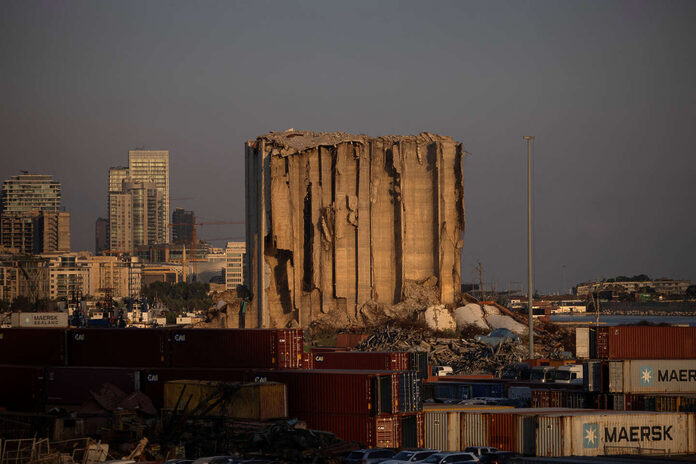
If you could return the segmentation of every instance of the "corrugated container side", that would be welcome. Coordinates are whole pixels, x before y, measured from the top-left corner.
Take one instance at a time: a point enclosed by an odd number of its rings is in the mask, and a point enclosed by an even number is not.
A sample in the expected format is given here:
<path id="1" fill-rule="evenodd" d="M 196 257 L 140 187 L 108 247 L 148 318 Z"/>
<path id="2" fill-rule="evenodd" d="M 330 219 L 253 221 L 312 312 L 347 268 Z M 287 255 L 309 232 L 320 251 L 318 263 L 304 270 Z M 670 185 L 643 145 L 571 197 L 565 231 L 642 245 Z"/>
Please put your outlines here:
<path id="1" fill-rule="evenodd" d="M 80 405 L 92 397 L 90 392 L 98 393 L 104 384 L 109 383 L 127 394 L 140 390 L 140 376 L 138 370 L 130 368 L 73 367 L 50 367 L 45 370 L 46 405 Z"/>
<path id="2" fill-rule="evenodd" d="M 445 411 L 429 411 L 427 410 L 423 412 L 424 416 L 425 430 L 425 447 L 431 449 L 438 449 L 444 451 L 457 451 L 461 449 L 460 417 L 460 413 L 456 411 L 449 412 Z"/>
<path id="3" fill-rule="evenodd" d="M 511 413 L 494 413 L 496 414 L 487 413 L 488 419 L 488 431 L 487 446 L 493 446 L 500 450 L 515 450 L 518 446 L 518 429 L 518 420 L 517 416 Z"/>
<path id="4" fill-rule="evenodd" d="M 312 349 L 313 357 L 314 369 L 346 369 L 369 370 L 386 370 L 405 371 L 409 369 L 408 354 L 399 352 L 385 352 L 333 351 L 317 351 Z"/>
<path id="5" fill-rule="evenodd" d="M 399 446 L 399 434 L 398 417 L 392 416 L 379 416 L 375 417 L 364 415 L 356 415 L 309 413 L 303 413 L 297 417 L 306 422 L 308 427 L 312 429 L 332 432 L 345 441 L 356 441 L 370 448 L 377 447 L 394 448 Z"/>
<path id="6" fill-rule="evenodd" d="M 427 379 L 430 375 L 428 364 L 427 352 L 408 352 L 409 364 L 409 370 L 418 372 L 418 377 L 421 379 Z"/>
<path id="7" fill-rule="evenodd" d="M 590 358 L 590 349 L 589 332 L 589 328 L 576 328 L 576 358 L 581 359 L 586 359 Z"/>
<path id="8" fill-rule="evenodd" d="M 190 368 L 195 367 L 243 368 L 302 368 L 303 338 L 302 329 L 175 329 L 171 334 L 172 367 Z"/>
<path id="9" fill-rule="evenodd" d="M 261 384 L 257 383 L 242 384 L 238 383 L 185 380 L 166 382 L 165 387 L 164 407 L 171 409 L 176 408 L 181 411 L 192 411 L 200 405 L 212 401 L 217 402 L 218 398 L 222 399 L 214 408 L 208 411 L 206 415 L 224 416 L 247 420 L 253 420 L 260 421 L 287 417 L 287 392 L 284 384 L 270 382 Z"/>
<path id="10" fill-rule="evenodd" d="M 138 329 L 134 328 L 116 329 L 103 329 L 71 329 L 68 334 L 68 344 L 70 365 L 77 366 L 124 367 L 169 367 L 169 331 L 165 329 Z"/>
<path id="11" fill-rule="evenodd" d="M 0 364 L 29 365 L 45 366 L 50 365 L 63 365 L 67 364 L 66 345 L 67 330 L 58 328 L 54 329 L 34 328 L 12 328 L 10 329 L 0 329 Z"/>
<path id="12" fill-rule="evenodd" d="M 33 412 L 44 412 L 44 369 L 40 367 L 22 366 L 0 365 L 0 406 L 10 411 Z"/>
<path id="13" fill-rule="evenodd" d="M 539 416 L 537 434 L 537 456 L 589 456 L 619 454 L 653 454 L 663 452 L 670 454 L 681 454 L 694 452 L 693 415 L 682 413 L 603 413 Z"/>
<path id="14" fill-rule="evenodd" d="M 488 438 L 488 416 L 482 413 L 466 412 L 461 412 L 460 417 L 461 439 L 460 443 L 463 449 L 470 446 L 488 446 L 486 445 Z"/>
<path id="15" fill-rule="evenodd" d="M 654 326 L 617 326 L 613 327 L 597 327 L 597 353 L 599 359 L 691 359 L 696 358 L 696 327 Z"/>
<path id="16" fill-rule="evenodd" d="M 149 397 L 157 408 L 163 408 L 165 401 L 165 386 L 167 382 L 179 380 L 220 381 L 234 381 L 236 382 L 249 381 L 249 376 L 246 370 L 242 369 L 227 369 L 163 368 L 158 369 L 145 369 L 140 372 L 140 381 L 141 391 Z"/>
<path id="17" fill-rule="evenodd" d="M 652 359 L 637 360 L 609 361 L 610 379 L 609 392 L 635 393 L 696 393 L 696 360 L 692 359 L 664 360 Z"/>

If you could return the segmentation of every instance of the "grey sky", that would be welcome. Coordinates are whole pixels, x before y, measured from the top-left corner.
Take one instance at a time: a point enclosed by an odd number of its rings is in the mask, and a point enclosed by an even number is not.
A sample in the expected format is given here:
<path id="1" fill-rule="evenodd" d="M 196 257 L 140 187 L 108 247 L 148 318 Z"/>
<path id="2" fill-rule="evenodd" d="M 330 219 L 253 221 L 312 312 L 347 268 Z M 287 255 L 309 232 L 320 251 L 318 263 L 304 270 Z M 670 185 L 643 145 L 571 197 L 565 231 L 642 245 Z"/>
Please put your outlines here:
<path id="1" fill-rule="evenodd" d="M 425 130 L 455 137 L 471 154 L 464 163 L 467 221 L 461 278 L 467 282 L 478 259 L 484 264 L 484 280 L 505 287 L 525 278 L 525 134 L 535 134 L 536 288 L 556 292 L 562 285 L 564 264 L 566 287 L 578 281 L 621 274 L 636 274 L 696 280 L 696 216 L 694 212 L 696 165 L 693 140 L 696 118 L 696 1 L 389 2 L 75 1 L 5 1 L 0 2 L 0 178 L 4 179 L 22 170 L 51 174 L 63 184 L 64 204 L 72 214 L 73 249 L 94 249 L 94 220 L 106 211 L 106 179 L 108 166 L 127 164 L 127 151 L 137 146 L 171 150 L 171 197 L 195 197 L 172 205 L 193 209 L 201 220 L 244 220 L 243 142 L 267 131 L 288 129 L 339 130 L 375 135 L 416 133 Z M 243 236 L 244 226 L 211 226 L 198 232 L 204 238 Z"/>

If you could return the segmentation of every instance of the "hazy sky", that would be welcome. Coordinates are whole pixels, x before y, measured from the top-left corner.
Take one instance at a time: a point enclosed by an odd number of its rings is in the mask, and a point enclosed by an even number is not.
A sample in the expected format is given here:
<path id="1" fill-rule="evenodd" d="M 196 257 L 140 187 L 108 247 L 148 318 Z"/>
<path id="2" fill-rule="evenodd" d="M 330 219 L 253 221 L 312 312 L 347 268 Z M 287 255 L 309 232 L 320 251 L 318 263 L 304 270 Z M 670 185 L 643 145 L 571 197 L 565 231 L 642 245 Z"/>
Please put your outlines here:
<path id="1" fill-rule="evenodd" d="M 518 1 L 444 2 L 370 1 L 318 2 L 148 1 L 0 1 L 0 6 L 0 179 L 6 179 L 22 170 L 52 174 L 63 186 L 64 205 L 72 214 L 72 248 L 94 250 L 94 219 L 106 214 L 107 167 L 127 164 L 127 151 L 137 146 L 171 150 L 171 198 L 193 197 L 171 204 L 194 210 L 200 220 L 244 221 L 243 143 L 270 130 L 299 129 L 347 131 L 374 135 L 434 132 L 455 137 L 471 154 L 464 162 L 467 220 L 461 279 L 469 281 L 477 260 L 483 264 L 484 280 L 501 288 L 526 282 L 526 149 L 522 135 L 535 135 L 535 288 L 552 292 L 580 281 L 626 273 L 696 280 L 696 162 L 694 143 L 696 131 L 696 1 Z M 244 226 L 209 226 L 198 231 L 202 238 L 243 237 Z"/>

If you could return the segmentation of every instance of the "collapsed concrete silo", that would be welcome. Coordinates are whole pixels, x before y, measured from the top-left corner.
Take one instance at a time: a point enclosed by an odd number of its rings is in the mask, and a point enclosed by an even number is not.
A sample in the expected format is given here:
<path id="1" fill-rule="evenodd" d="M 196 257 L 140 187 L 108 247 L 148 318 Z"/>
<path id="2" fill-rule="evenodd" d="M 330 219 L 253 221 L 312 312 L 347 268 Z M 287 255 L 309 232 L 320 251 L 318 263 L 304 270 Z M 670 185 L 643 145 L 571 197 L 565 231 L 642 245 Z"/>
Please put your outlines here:
<path id="1" fill-rule="evenodd" d="M 436 278 L 441 303 L 452 303 L 460 288 L 460 255 L 464 225 L 462 146 L 448 137 L 425 133 L 415 136 L 387 136 L 375 138 L 344 133 L 321 133 L 291 130 L 266 134 L 246 143 L 246 220 L 248 285 L 253 295 L 246 326 L 281 327 L 293 321 L 304 327 L 314 320 L 330 315 L 333 320 L 360 324 L 360 310 L 366 303 L 391 305 L 400 302 L 405 282 Z"/>

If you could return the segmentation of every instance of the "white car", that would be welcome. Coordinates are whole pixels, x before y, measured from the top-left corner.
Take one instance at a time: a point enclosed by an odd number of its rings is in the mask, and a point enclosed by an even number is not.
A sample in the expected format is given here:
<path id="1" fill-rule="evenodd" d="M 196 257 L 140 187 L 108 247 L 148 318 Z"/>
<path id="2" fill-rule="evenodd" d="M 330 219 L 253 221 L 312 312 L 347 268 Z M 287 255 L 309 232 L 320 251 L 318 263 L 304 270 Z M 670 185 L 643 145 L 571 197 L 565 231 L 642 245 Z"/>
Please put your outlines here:
<path id="1" fill-rule="evenodd" d="M 393 464 L 412 463 L 421 462 L 432 455 L 441 451 L 437 450 L 403 450 L 398 453 L 394 456 L 388 460 L 382 462 L 382 464 Z"/>

